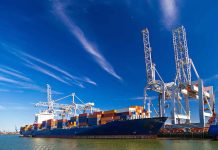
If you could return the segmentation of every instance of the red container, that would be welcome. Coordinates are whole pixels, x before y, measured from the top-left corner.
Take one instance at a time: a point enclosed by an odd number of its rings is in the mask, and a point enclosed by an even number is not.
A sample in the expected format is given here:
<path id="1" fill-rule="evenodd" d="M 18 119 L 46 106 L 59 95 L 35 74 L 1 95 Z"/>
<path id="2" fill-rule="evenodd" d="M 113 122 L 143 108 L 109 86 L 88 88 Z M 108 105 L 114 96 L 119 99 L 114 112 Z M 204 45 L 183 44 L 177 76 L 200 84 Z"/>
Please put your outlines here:
<path id="1" fill-rule="evenodd" d="M 115 113 L 112 113 L 108 114 L 104 114 L 103 117 L 112 117 L 116 114 Z"/>
<path id="2" fill-rule="evenodd" d="M 98 112 L 94 112 L 93 114 L 102 115 L 102 111 Z"/>
<path id="3" fill-rule="evenodd" d="M 84 114 L 79 114 L 79 117 L 89 116 L 88 115 L 87 113 L 82 113 Z"/>

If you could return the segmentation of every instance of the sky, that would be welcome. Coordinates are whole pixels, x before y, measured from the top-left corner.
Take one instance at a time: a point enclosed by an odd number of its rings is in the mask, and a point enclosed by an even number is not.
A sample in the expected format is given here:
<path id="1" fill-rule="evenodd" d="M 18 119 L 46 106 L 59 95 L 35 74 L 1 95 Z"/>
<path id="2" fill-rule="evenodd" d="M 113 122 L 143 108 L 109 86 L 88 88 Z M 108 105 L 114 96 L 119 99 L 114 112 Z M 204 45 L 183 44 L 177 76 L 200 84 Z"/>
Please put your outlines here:
<path id="1" fill-rule="evenodd" d="M 141 32 L 143 28 L 148 28 L 150 33 L 150 39 L 152 50 L 152 56 L 158 70 L 165 82 L 173 81 L 175 77 L 175 67 L 172 37 L 172 29 L 182 25 L 186 28 L 189 54 L 193 61 L 201 78 L 204 80 L 205 85 L 210 85 L 214 86 L 214 91 L 218 93 L 218 72 L 217 68 L 218 64 L 217 58 L 218 52 L 217 38 L 218 28 L 218 1 L 207 3 L 202 0 L 197 1 L 179 0 L 76 0 L 45 0 L 41 1 L 37 0 L 8 0 L 6 1 L 0 1 L 0 114 L 0 130 L 14 130 L 15 126 L 19 126 L 34 122 L 34 114 L 43 108 L 35 108 L 33 105 L 39 101 L 46 101 L 46 84 L 50 84 L 53 92 L 52 99 L 57 99 L 73 92 L 85 102 L 94 102 L 97 108 L 106 109 L 110 109 L 127 107 L 131 105 L 142 105 L 143 89 L 146 83 L 146 77 L 143 45 Z M 71 99 L 65 99 L 62 103 L 70 103 Z M 191 102 L 192 108 L 190 109 L 195 109 L 195 102 Z M 193 80 L 196 79 L 193 74 Z"/>

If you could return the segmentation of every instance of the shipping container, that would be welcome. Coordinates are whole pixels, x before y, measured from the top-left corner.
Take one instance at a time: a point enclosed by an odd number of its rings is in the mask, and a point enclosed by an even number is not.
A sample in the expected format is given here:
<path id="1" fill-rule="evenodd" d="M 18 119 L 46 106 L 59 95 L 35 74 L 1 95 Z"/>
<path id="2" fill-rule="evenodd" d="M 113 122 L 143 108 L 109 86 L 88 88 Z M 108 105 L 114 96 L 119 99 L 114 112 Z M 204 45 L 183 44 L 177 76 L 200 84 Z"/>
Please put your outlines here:
<path id="1" fill-rule="evenodd" d="M 86 116 L 87 118 L 88 114 L 86 113 L 82 113 L 84 114 L 79 114 L 79 118 L 82 117 Z"/>
<path id="2" fill-rule="evenodd" d="M 100 119 L 101 118 L 88 118 L 88 125 L 91 126 L 95 125 L 99 125 Z"/>
<path id="3" fill-rule="evenodd" d="M 89 114 L 88 118 L 101 118 L 102 114 L 96 114 L 92 113 L 94 114 Z"/>
<path id="4" fill-rule="evenodd" d="M 47 124 L 47 121 L 42 121 L 42 128 L 45 128 Z"/>
<path id="5" fill-rule="evenodd" d="M 103 114 L 103 117 L 111 117 L 115 116 L 115 113 L 109 113 L 107 114 Z"/>
<path id="6" fill-rule="evenodd" d="M 104 111 L 104 114 L 109 114 L 116 113 L 116 110 L 107 110 L 109 111 Z"/>
<path id="7" fill-rule="evenodd" d="M 135 112 L 136 110 L 136 108 L 133 108 L 129 107 L 127 108 L 117 109 L 117 111 L 116 113 L 131 112 Z"/>
<path id="8" fill-rule="evenodd" d="M 92 113 L 94 114 L 97 114 L 102 115 L 104 113 L 101 111 L 97 112 Z"/>

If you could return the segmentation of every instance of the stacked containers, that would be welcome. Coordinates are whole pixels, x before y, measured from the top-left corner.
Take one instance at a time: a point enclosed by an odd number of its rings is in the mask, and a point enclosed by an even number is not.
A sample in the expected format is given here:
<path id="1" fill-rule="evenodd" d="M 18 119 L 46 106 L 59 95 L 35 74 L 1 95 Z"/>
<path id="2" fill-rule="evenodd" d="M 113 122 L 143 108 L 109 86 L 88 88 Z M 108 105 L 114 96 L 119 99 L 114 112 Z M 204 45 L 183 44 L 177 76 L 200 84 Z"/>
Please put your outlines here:
<path id="1" fill-rule="evenodd" d="M 47 124 L 46 121 L 42 121 L 42 129 L 45 129 Z"/>
<path id="2" fill-rule="evenodd" d="M 51 119 L 47 120 L 47 129 L 50 129 L 55 127 L 56 125 L 56 120 L 54 119 Z"/>
<path id="3" fill-rule="evenodd" d="M 102 115 L 102 112 L 94 112 L 94 113 L 89 115 L 88 118 L 88 125 L 90 126 L 99 125 L 100 120 Z"/>
<path id="4" fill-rule="evenodd" d="M 36 124 L 32 125 L 34 126 L 34 130 L 38 130 L 40 128 L 41 124 L 34 123 Z"/>
<path id="5" fill-rule="evenodd" d="M 127 107 L 129 108 L 125 108 L 117 110 L 117 113 L 115 115 L 120 117 L 120 120 L 125 120 L 129 119 L 132 115 L 133 114 L 135 113 L 136 109 L 135 108 L 131 108 Z"/>
<path id="6" fill-rule="evenodd" d="M 72 128 L 73 127 L 77 126 L 78 122 L 77 123 L 78 119 L 78 116 L 73 116 L 75 117 L 71 117 L 69 121 L 68 119 L 68 127 Z"/>
<path id="7" fill-rule="evenodd" d="M 103 117 L 101 119 L 101 124 L 105 124 L 114 120 L 115 114 L 116 114 L 116 110 L 111 110 L 107 111 L 104 111 Z"/>
<path id="8" fill-rule="evenodd" d="M 63 128 L 67 126 L 67 119 L 61 119 L 57 121 L 57 128 Z"/>
<path id="9" fill-rule="evenodd" d="M 33 127 L 33 125 L 28 125 L 26 128 L 26 130 L 31 131 Z"/>
<path id="10" fill-rule="evenodd" d="M 88 114 L 86 113 L 82 114 L 79 114 L 79 126 L 87 126 L 88 124 L 87 125 Z"/>
<path id="11" fill-rule="evenodd" d="M 142 117 L 142 113 L 144 113 L 143 108 L 142 106 L 130 106 L 130 108 L 135 108 L 135 114 L 134 115 L 136 119 L 141 118 Z"/>

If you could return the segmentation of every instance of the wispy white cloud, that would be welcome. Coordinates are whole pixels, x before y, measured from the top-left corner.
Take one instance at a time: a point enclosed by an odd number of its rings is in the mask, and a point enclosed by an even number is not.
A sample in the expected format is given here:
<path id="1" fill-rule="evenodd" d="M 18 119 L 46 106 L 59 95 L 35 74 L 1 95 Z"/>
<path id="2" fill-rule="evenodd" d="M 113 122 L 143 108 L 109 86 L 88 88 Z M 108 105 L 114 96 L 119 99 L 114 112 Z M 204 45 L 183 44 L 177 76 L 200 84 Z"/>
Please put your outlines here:
<path id="1" fill-rule="evenodd" d="M 175 24 L 178 19 L 178 9 L 176 4 L 176 0 L 160 0 L 159 3 L 160 1 L 160 5 L 163 17 L 163 22 L 166 28 L 170 30 L 171 30 L 173 25 L 175 25 Z"/>
<path id="2" fill-rule="evenodd" d="M 144 97 L 142 96 L 137 97 L 129 98 L 132 100 L 144 100 Z M 146 97 L 147 100 L 152 100 L 157 99 L 157 96 L 149 96 L 151 97 Z"/>
<path id="3" fill-rule="evenodd" d="M 22 75 L 16 71 L 16 72 L 6 69 L 2 68 L 0 68 L 0 72 L 13 76 L 25 81 L 31 81 L 31 79 L 27 77 L 26 77 L 23 75 Z"/>
<path id="4" fill-rule="evenodd" d="M 25 62 L 25 66 L 40 72 L 49 76 L 59 81 L 68 85 L 72 85 L 73 84 L 83 88 L 85 87 L 82 82 L 88 83 L 96 86 L 98 84 L 95 82 L 87 77 L 81 77 L 75 76 L 64 70 L 59 67 L 49 63 L 43 60 L 33 56 L 20 50 L 14 48 L 4 43 L 0 43 L 7 51 L 20 59 Z M 63 75 L 61 76 L 60 76 L 45 68 L 38 65 L 36 64 L 44 65 L 50 69 L 51 69 L 61 74 Z M 68 82 L 64 79 L 69 79 L 67 80 L 71 82 Z M 37 62 L 37 64 L 33 63 L 36 62 Z"/>
<path id="5" fill-rule="evenodd" d="M 46 70 L 46 69 L 39 66 L 35 64 L 31 63 L 31 66 L 30 64 L 26 64 L 26 66 L 30 68 L 40 72 L 53 78 L 61 82 L 71 86 L 71 84 L 67 82 L 60 77 L 48 70 Z"/>
<path id="6" fill-rule="evenodd" d="M 6 77 L 0 76 L 0 82 L 8 83 L 8 84 L 12 85 L 12 84 L 16 86 L 16 88 L 22 89 L 26 89 L 36 91 L 44 92 L 44 93 L 46 92 L 46 88 L 43 88 L 35 84 L 21 81 L 19 81 L 12 79 Z M 55 94 L 62 94 L 61 92 L 55 91 L 53 89 L 52 93 Z M 17 92 L 20 90 L 9 90 L 12 92 Z M 6 88 L 5 91 L 6 93 Z"/>
<path id="7" fill-rule="evenodd" d="M 78 84 L 76 85 L 83 87 L 81 86 L 82 84 L 78 82 L 77 81 L 77 80 L 80 81 L 86 82 L 93 85 L 97 85 L 98 84 L 87 77 L 83 77 L 85 78 L 75 76 L 64 70 L 57 66 L 51 64 L 42 60 L 31 55 L 20 51 L 19 53 L 28 58 L 35 61 L 47 66 L 55 70 L 55 71 L 59 72 L 68 77 L 77 82 L 73 84 Z M 26 62 L 30 63 L 30 61 L 28 61 L 25 59 Z"/>
<path id="8" fill-rule="evenodd" d="M 13 92 L 14 94 L 14 92 L 18 93 L 22 93 L 24 91 L 20 90 L 16 90 L 4 89 L 0 89 L 0 92 L 8 93 L 9 92 Z"/>
<path id="9" fill-rule="evenodd" d="M 53 3 L 53 8 L 55 12 L 55 13 L 62 21 L 68 28 L 71 33 L 72 34 L 74 35 L 84 48 L 94 59 L 100 66 L 103 69 L 110 74 L 116 78 L 120 80 L 122 80 L 122 78 L 116 73 L 114 69 L 111 65 L 99 51 L 90 41 L 88 41 L 83 32 L 70 18 L 70 17 L 66 15 L 65 10 L 65 8 L 63 4 L 58 0 L 54 0 Z"/>

